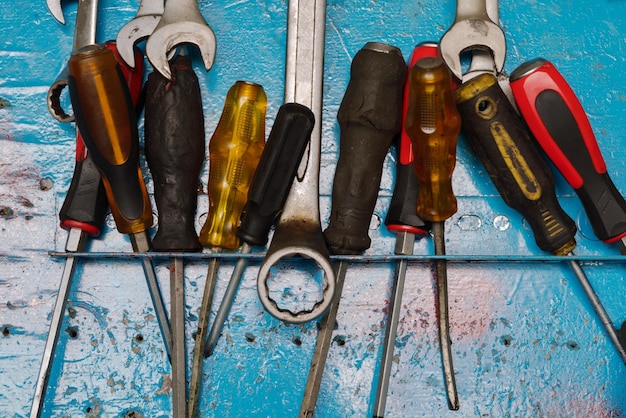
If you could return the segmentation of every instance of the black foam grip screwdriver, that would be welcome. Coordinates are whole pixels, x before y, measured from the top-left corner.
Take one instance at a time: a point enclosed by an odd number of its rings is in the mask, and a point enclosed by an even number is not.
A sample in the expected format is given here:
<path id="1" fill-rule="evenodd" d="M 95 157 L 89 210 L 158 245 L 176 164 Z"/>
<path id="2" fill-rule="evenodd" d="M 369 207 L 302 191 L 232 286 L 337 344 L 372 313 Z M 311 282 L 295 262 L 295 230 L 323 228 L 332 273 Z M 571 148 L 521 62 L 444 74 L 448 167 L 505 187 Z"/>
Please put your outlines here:
<path id="1" fill-rule="evenodd" d="M 243 241 L 254 246 L 262 246 L 267 243 L 269 232 L 274 222 L 281 211 L 292 185 L 298 167 L 310 138 L 315 122 L 314 114 L 308 107 L 295 103 L 287 103 L 280 107 L 251 183 L 248 194 L 248 199 L 242 214 L 242 221 L 236 235 Z"/>
<path id="2" fill-rule="evenodd" d="M 459 112 L 462 118 L 463 128 L 468 140 L 485 167 L 491 179 L 506 203 L 524 216 L 531 227 L 537 244 L 542 250 L 561 255 L 569 253 L 575 246 L 576 225 L 560 206 L 556 197 L 554 179 L 551 171 L 522 121 L 498 84 L 496 77 L 490 74 L 483 74 L 467 82 L 456 90 L 455 95 Z"/>
<path id="3" fill-rule="evenodd" d="M 158 251 L 198 251 L 202 248 L 195 230 L 195 216 L 197 201 L 198 180 L 205 154 L 205 135 L 201 93 L 197 76 L 191 66 L 191 59 L 184 55 L 178 55 L 170 65 L 172 72 L 172 80 L 168 80 L 158 72 L 153 72 L 149 75 L 145 88 L 145 147 L 146 157 L 154 182 L 154 195 L 159 214 L 158 219 L 158 230 L 152 242 L 154 249 Z"/>
<path id="4" fill-rule="evenodd" d="M 374 43 L 369 43 L 355 55 L 352 63 L 349 83 L 338 112 L 337 118 L 340 126 L 340 153 L 333 184 L 331 213 L 328 228 L 323 232 L 330 251 L 335 254 L 357 254 L 369 248 L 371 241 L 368 235 L 368 231 L 378 194 L 384 160 L 395 136 L 399 134 L 401 129 L 403 92 L 407 74 L 406 64 L 399 49 L 389 45 Z"/>

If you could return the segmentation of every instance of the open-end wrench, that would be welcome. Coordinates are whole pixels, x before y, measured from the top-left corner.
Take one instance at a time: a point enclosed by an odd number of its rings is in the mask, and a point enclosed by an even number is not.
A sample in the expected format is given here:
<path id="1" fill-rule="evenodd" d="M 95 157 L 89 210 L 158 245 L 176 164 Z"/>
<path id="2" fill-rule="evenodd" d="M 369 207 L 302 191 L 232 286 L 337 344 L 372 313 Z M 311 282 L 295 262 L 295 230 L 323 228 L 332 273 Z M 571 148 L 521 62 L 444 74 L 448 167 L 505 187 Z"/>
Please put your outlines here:
<path id="1" fill-rule="evenodd" d="M 176 46 L 182 44 L 193 44 L 198 47 L 207 71 L 212 67 L 215 55 L 216 45 L 216 39 L 213 31 L 204 19 L 198 7 L 196 0 L 168 0 L 166 4 L 160 21 L 148 39 L 146 46 L 146 55 L 152 66 L 166 78 L 171 80 L 171 73 L 168 61 L 168 53 Z"/>
<path id="2" fill-rule="evenodd" d="M 117 48 L 119 53 L 122 58 L 131 68 L 135 68 L 135 56 L 133 47 L 137 43 L 147 38 L 153 33 L 159 22 L 164 11 L 164 0 L 141 0 L 140 5 L 135 17 L 129 22 L 121 28 L 117 35 L 116 40 Z"/>
<path id="3" fill-rule="evenodd" d="M 443 59 L 455 77 L 460 80 L 463 78 L 461 63 L 461 53 L 468 51 L 484 51 L 491 55 L 491 61 L 495 66 L 495 72 L 499 73 L 503 70 L 506 52 L 506 42 L 504 32 L 496 22 L 489 16 L 498 17 L 493 15 L 493 10 L 497 10 L 497 1 L 490 2 L 486 0 L 457 0 L 456 17 L 454 23 L 443 36 L 440 41 L 440 51 Z M 484 58 L 480 58 L 483 64 L 492 65 Z M 487 3 L 492 12 L 488 13 Z"/>
<path id="4" fill-rule="evenodd" d="M 326 0 L 289 0 L 288 19 L 285 88 L 284 99 L 285 103 L 294 102 L 310 107 L 315 117 L 315 125 L 311 135 L 311 139 L 290 191 L 271 243 L 258 274 L 257 288 L 261 301 L 268 312 L 274 316 L 285 321 L 299 323 L 311 320 L 321 315 L 331 303 L 335 288 L 335 273 L 329 259 L 329 255 L 321 228 L 319 210 L 319 179 L 321 143 L 322 90 L 323 78 L 326 5 Z M 271 274 L 275 279 L 282 271 L 270 271 L 281 259 L 299 255 L 315 261 L 324 274 L 323 297 L 311 309 L 298 312 L 280 308 L 269 295 L 268 280 Z"/>
<path id="5" fill-rule="evenodd" d="M 79 1 L 77 10 L 76 23 L 73 45 L 73 52 L 87 45 L 95 43 L 96 37 L 96 25 L 98 6 L 98 0 L 85 0 Z M 62 108 L 60 96 L 68 83 L 68 71 L 66 66 L 50 87 L 47 94 L 47 106 L 52 116 L 57 120 L 65 123 L 74 121 L 74 115 L 67 112 Z M 61 0 L 46 0 L 47 7 L 55 19 L 62 24 L 66 24 L 61 4 Z"/>

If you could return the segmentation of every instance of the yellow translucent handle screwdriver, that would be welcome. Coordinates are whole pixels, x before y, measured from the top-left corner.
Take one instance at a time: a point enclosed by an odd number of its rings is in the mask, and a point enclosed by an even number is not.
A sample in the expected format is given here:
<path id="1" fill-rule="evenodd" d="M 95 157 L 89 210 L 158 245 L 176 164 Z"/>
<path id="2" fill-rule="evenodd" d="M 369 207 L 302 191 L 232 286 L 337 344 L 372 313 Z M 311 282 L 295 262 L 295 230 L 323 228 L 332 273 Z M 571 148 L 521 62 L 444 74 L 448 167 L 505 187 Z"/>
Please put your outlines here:
<path id="1" fill-rule="evenodd" d="M 224 249 L 235 249 L 239 247 L 239 239 L 236 234 L 243 208 L 247 200 L 248 190 L 265 145 L 265 121 L 267 100 L 263 87 L 257 84 L 238 80 L 230 89 L 227 95 L 222 115 L 209 144 L 210 161 L 208 190 L 209 194 L 209 210 L 207 218 L 199 236 L 202 245 L 212 247 L 214 252 Z M 198 329 L 196 335 L 189 394 L 188 417 L 195 418 L 197 412 L 204 355 L 210 312 L 220 258 L 213 258 L 210 262 L 199 316 Z"/>

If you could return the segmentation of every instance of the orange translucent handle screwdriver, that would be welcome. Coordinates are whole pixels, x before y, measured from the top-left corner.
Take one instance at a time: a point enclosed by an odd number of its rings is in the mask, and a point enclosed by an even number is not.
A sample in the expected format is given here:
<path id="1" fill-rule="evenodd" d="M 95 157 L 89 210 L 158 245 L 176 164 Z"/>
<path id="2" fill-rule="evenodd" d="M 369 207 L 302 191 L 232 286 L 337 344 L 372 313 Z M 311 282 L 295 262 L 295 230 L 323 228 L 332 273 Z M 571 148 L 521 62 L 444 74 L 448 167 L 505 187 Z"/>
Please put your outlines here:
<path id="1" fill-rule="evenodd" d="M 417 213 L 423 220 L 432 221 L 435 255 L 445 255 L 444 221 L 457 211 L 457 202 L 452 189 L 452 174 L 456 159 L 456 145 L 461 126 L 461 119 L 457 109 L 452 90 L 450 73 L 440 57 L 427 57 L 418 60 L 409 73 L 409 108 L 407 112 L 405 128 L 412 142 L 414 154 L 414 163 L 419 181 L 419 188 L 417 200 Z M 437 302 L 436 307 L 443 369 L 449 409 L 459 410 L 459 402 L 454 373 L 449 329 L 447 285 L 447 267 L 445 259 L 435 260 L 435 271 L 437 286 Z"/>
<path id="2" fill-rule="evenodd" d="M 148 230 L 152 225 L 152 212 L 148 195 L 139 165 L 138 152 L 138 136 L 136 118 L 129 92 L 116 59 L 112 52 L 103 45 L 91 45 L 74 53 L 69 60 L 69 79 L 70 93 L 78 126 L 93 160 L 101 171 L 109 205 L 119 231 L 125 234 L 135 234 Z"/>
<path id="3" fill-rule="evenodd" d="M 411 97 L 407 114 L 406 129 L 413 143 L 414 161 L 420 185 L 417 203 L 417 211 L 420 217 L 427 221 L 441 222 L 453 215 L 457 209 L 457 203 L 452 188 L 452 174 L 455 164 L 456 145 L 461 123 L 452 92 L 449 72 L 440 58 L 427 57 L 418 61 L 411 71 L 409 77 Z"/>
<path id="4" fill-rule="evenodd" d="M 209 214 L 198 238 L 203 245 L 228 249 L 235 249 L 239 247 L 239 239 L 236 234 L 242 209 L 246 202 L 250 183 L 265 145 L 265 119 L 267 100 L 263 87 L 251 82 L 237 81 L 230 89 L 226 97 L 223 113 L 209 144 L 210 161 L 208 190 L 209 194 Z"/>

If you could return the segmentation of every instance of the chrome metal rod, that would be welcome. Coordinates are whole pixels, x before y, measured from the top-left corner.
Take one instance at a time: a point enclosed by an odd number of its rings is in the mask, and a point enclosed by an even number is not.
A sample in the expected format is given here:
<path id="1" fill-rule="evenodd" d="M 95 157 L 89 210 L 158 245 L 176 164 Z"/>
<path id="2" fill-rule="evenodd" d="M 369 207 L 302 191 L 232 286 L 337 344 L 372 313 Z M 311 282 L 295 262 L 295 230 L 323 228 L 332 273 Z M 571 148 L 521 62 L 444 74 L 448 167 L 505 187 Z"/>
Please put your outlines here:
<path id="1" fill-rule="evenodd" d="M 450 410 L 459 410 L 459 402 L 455 379 L 451 348 L 451 343 L 449 333 L 448 295 L 447 288 L 447 267 L 446 260 L 435 260 L 435 273 L 437 286 L 437 315 L 438 321 L 440 346 L 445 385 L 448 399 L 448 405 Z M 445 254 L 444 222 L 434 222 L 432 227 L 435 246 L 435 254 L 440 255 Z"/>
<path id="2" fill-rule="evenodd" d="M 406 272 L 408 264 L 408 260 L 399 260 L 396 265 L 392 294 L 389 304 L 389 316 L 384 339 L 383 350 L 377 384 L 374 412 L 374 418 L 380 418 L 384 417 L 387 395 L 393 360 L 397 330 L 400 314 Z M 413 247 L 415 240 L 415 234 L 403 231 L 397 234 L 396 243 L 396 254 L 401 254 L 408 255 L 413 253 Z"/>
<path id="3" fill-rule="evenodd" d="M 210 314 L 216 282 L 217 274 L 220 262 L 220 258 L 213 258 L 209 264 L 205 286 L 199 315 L 198 326 L 195 338 L 195 344 L 192 363 L 189 393 L 188 412 L 188 418 L 197 418 L 198 406 L 201 389 L 202 373 L 206 338 L 209 326 Z M 215 248 L 212 252 L 218 252 Z"/>
<path id="4" fill-rule="evenodd" d="M 594 310 L 598 316 L 608 335 L 624 364 L 626 364 L 626 351 L 619 338 L 616 330 L 606 311 L 590 283 L 580 264 L 573 260 L 568 262 L 587 296 Z"/>
<path id="5" fill-rule="evenodd" d="M 52 365 L 54 358 L 69 294 L 72 284 L 76 266 L 76 258 L 69 256 L 66 260 L 55 304 L 45 347 L 30 414 L 30 418 L 37 418 L 41 416 L 41 411 L 44 402 Z M 84 252 L 89 234 L 77 228 L 72 228 L 69 233 L 66 245 L 66 252 Z"/>
<path id="6" fill-rule="evenodd" d="M 228 316 L 234 300 L 236 292 L 242 279 L 244 271 L 248 264 L 248 258 L 240 258 L 237 263 L 234 269 L 221 303 L 219 307 L 204 350 L 204 357 L 210 356 L 213 352 L 221 333 L 227 316 Z M 252 249 L 252 246 L 245 242 L 242 246 L 241 253 L 246 254 L 250 253 Z"/>
<path id="7" fill-rule="evenodd" d="M 323 316 L 320 322 L 316 345 L 311 363 L 299 416 L 301 418 L 312 418 L 313 416 L 325 365 L 332 338 L 333 329 L 334 330 L 348 263 L 341 260 L 337 265 L 335 273 L 336 279 L 336 286 L 334 295 L 331 303 L 328 309 Z"/>
<path id="8" fill-rule="evenodd" d="M 173 397 L 172 401 L 174 418 L 186 418 L 186 413 L 187 400 L 186 393 L 187 388 L 186 381 L 186 357 L 185 334 L 185 313 L 184 290 L 184 263 L 182 258 L 174 257 L 170 259 L 170 284 L 171 306 L 172 340 L 172 354 L 171 358 L 172 380 L 172 389 Z"/>
<path id="9" fill-rule="evenodd" d="M 156 272 L 150 258 L 142 258 L 141 261 L 153 305 L 157 319 L 165 345 L 165 349 L 168 357 L 171 362 L 172 339 L 170 326 L 165 305 L 157 278 Z M 133 250 L 134 252 L 146 253 L 150 251 L 151 246 L 149 237 L 146 232 L 129 235 Z"/>

